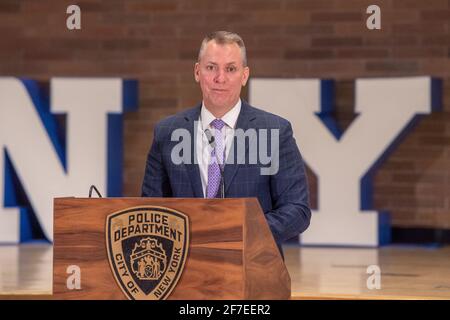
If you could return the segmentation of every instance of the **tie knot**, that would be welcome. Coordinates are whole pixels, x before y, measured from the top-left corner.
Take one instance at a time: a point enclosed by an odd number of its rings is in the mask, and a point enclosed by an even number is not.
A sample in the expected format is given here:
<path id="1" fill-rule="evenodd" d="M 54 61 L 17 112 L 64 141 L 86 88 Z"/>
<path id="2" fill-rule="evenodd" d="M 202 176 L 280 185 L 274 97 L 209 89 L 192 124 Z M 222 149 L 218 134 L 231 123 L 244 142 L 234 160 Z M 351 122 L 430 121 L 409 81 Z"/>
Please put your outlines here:
<path id="1" fill-rule="evenodd" d="M 211 122 L 211 126 L 215 128 L 216 129 L 221 130 L 225 124 L 223 120 L 219 119 L 216 119 Z"/>

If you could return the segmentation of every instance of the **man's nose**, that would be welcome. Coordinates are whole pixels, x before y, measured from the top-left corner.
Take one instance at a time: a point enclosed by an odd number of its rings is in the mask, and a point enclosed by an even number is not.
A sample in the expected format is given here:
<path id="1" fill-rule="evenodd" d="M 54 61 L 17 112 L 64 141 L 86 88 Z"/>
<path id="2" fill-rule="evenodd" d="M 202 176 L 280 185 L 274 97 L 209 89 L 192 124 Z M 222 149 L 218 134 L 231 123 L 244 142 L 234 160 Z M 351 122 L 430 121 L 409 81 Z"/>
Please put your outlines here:
<path id="1" fill-rule="evenodd" d="M 216 83 L 222 83 L 226 81 L 226 77 L 225 72 L 224 70 L 218 70 L 216 74 L 215 79 L 214 79 Z"/>

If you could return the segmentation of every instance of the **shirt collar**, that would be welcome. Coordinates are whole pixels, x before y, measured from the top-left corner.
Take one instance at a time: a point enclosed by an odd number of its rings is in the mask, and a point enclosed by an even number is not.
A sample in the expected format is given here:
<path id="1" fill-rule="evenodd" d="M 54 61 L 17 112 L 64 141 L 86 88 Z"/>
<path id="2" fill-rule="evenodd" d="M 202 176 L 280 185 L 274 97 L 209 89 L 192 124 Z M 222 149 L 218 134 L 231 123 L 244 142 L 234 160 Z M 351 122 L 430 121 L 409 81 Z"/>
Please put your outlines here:
<path id="1" fill-rule="evenodd" d="M 231 128 L 235 128 L 236 123 L 241 109 L 241 99 L 239 99 L 235 106 L 226 113 L 220 120 L 224 121 L 227 126 Z M 214 115 L 205 107 L 204 102 L 202 102 L 201 115 L 201 123 L 203 131 L 209 128 L 210 128 L 210 123 L 215 119 L 216 119 Z"/>

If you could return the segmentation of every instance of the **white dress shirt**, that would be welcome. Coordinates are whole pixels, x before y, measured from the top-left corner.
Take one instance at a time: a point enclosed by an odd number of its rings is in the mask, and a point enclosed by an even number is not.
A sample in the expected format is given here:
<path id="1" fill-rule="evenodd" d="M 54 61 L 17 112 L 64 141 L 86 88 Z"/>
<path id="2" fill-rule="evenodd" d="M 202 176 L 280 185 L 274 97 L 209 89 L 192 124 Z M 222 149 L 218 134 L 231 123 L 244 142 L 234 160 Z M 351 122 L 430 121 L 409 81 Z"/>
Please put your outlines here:
<path id="1" fill-rule="evenodd" d="M 212 148 L 209 143 L 205 133 L 205 129 L 209 129 L 214 136 L 215 129 L 210 125 L 212 121 L 216 119 L 212 113 L 205 107 L 204 103 L 202 103 L 201 111 L 197 129 L 196 147 L 197 155 L 197 160 L 199 167 L 204 197 L 206 197 L 206 190 L 208 183 L 208 165 L 210 161 Z M 239 99 L 235 106 L 222 117 L 221 119 L 225 124 L 221 130 L 222 135 L 225 137 L 225 159 L 227 158 L 233 141 L 234 133 L 236 124 L 241 108 L 241 100 Z"/>

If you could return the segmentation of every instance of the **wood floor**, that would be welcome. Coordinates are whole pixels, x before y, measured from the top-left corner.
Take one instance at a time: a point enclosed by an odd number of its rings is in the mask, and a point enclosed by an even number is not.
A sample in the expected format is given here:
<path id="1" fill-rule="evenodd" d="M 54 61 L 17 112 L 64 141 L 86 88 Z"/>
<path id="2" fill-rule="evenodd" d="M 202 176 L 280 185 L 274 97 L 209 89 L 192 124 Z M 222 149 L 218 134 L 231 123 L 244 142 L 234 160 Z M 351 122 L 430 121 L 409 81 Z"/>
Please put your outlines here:
<path id="1" fill-rule="evenodd" d="M 377 249 L 359 248 L 324 248 L 289 246 L 284 246 L 285 259 L 292 281 L 292 299 L 450 299 L 450 247 L 432 248 L 414 246 L 388 246 Z M 45 244 L 28 244 L 17 246 L 0 245 L 0 299 L 9 299 L 17 297 L 41 298 L 52 294 L 52 246 Z M 378 266 L 381 273 L 379 289 L 369 289 L 367 285 L 369 276 L 369 284 L 376 284 L 373 280 L 373 273 L 368 274 L 366 269 L 370 266 Z"/>
<path id="2" fill-rule="evenodd" d="M 14 295 L 47 295 L 52 293 L 52 277 L 53 249 L 51 245 L 47 244 L 27 244 L 23 245 L 0 245 L 0 300 L 2 296 Z"/>
<path id="3" fill-rule="evenodd" d="M 386 246 L 378 249 L 358 248 L 311 248 L 285 247 L 287 267 L 291 276 L 293 298 L 322 299 L 450 299 L 450 247 L 436 248 L 396 246 Z M 380 289 L 368 288 L 367 282 L 373 285 L 373 271 L 368 275 L 367 270 L 370 265 L 378 266 L 381 272 L 380 283 Z"/>

